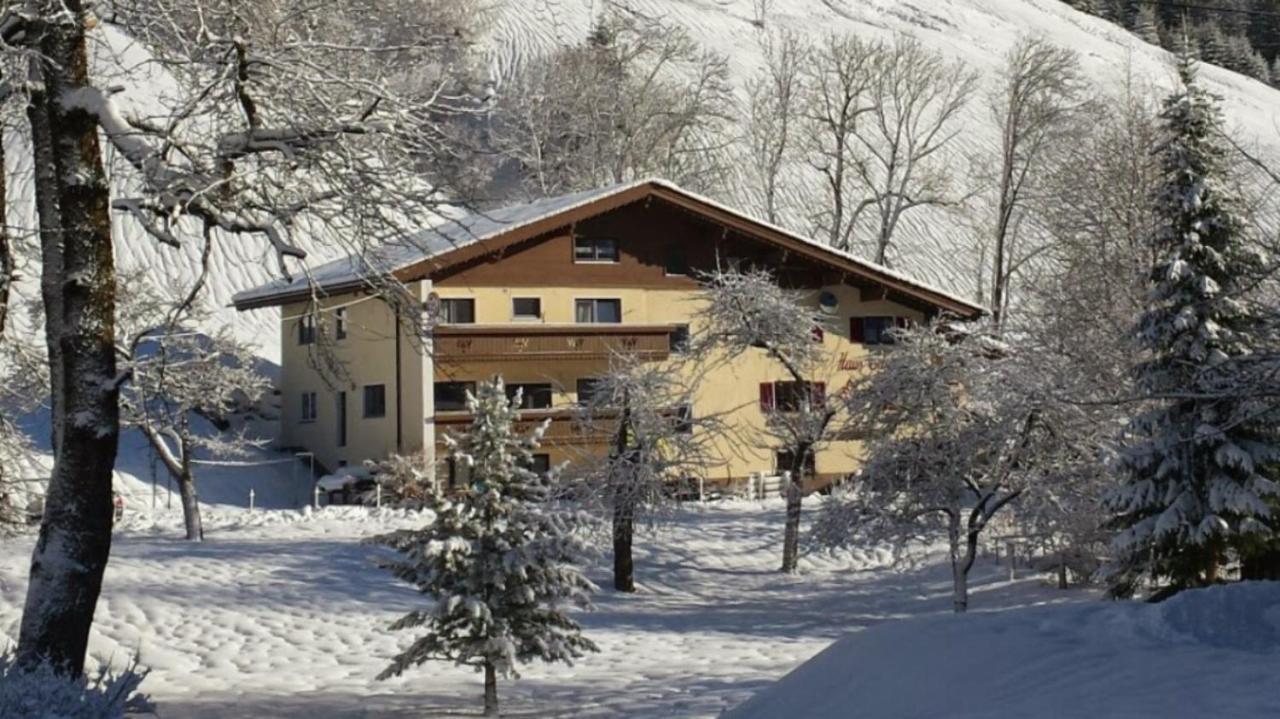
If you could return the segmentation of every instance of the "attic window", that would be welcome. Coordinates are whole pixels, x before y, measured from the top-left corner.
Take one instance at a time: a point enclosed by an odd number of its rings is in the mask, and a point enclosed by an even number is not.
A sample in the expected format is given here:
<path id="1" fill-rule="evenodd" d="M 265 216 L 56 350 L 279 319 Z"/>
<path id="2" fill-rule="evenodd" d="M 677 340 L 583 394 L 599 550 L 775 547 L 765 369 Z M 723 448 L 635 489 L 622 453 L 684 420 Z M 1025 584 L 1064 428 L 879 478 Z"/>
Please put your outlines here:
<path id="1" fill-rule="evenodd" d="M 617 239 L 609 237 L 574 237 L 574 258 L 575 262 L 615 263 L 619 261 L 619 253 Z"/>

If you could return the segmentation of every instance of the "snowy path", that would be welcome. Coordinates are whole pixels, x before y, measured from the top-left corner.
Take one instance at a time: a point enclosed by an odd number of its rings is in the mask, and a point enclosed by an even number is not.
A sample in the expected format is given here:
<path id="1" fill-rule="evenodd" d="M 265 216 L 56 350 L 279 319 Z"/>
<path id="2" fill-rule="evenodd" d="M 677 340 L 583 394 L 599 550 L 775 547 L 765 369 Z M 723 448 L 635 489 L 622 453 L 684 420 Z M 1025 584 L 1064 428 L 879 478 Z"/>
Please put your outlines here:
<path id="1" fill-rule="evenodd" d="M 472 672 L 433 663 L 396 680 L 377 682 L 372 678 L 407 637 L 388 633 L 383 627 L 415 601 L 415 593 L 372 565 L 373 549 L 357 541 L 403 520 L 361 516 L 349 509 L 299 521 L 296 513 L 233 514 L 215 522 L 205 545 L 188 545 L 167 528 L 164 534 L 130 530 L 117 536 L 91 649 L 98 657 L 120 656 L 137 646 L 153 672 L 144 685 L 160 705 L 162 718 L 305 716 L 313 718 L 477 716 L 481 684 Z M 946 573 L 936 564 L 910 571 L 888 568 L 884 553 L 862 552 L 806 558 L 800 576 L 786 577 L 774 571 L 782 517 L 779 506 L 732 502 L 685 514 L 661 534 L 638 542 L 637 570 L 642 590 L 632 597 L 601 591 L 597 611 L 581 618 L 602 651 L 573 666 L 530 666 L 520 681 L 500 684 L 506 716 L 644 717 L 712 717 L 795 667 L 844 633 L 897 617 L 948 611 L 950 599 Z M 1081 593 L 1048 589 L 1038 580 L 998 581 L 988 562 L 982 568 L 973 604 L 980 610 L 1084 598 Z M 16 636 L 30 538 L 6 545 L 0 561 L 0 633 Z M 592 578 L 606 585 L 603 559 Z"/>

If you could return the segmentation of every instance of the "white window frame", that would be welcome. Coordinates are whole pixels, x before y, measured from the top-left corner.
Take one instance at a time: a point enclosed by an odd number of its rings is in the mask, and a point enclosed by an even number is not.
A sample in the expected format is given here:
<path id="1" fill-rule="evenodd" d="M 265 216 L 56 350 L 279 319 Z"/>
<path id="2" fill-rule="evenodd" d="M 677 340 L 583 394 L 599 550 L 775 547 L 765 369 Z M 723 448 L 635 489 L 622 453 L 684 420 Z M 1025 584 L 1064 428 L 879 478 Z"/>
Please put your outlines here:
<path id="1" fill-rule="evenodd" d="M 347 307 L 340 307 L 335 309 L 334 313 L 335 331 L 335 339 L 338 340 L 346 339 L 349 332 L 349 327 Z"/>
<path id="2" fill-rule="evenodd" d="M 623 302 L 621 297 L 601 297 L 592 296 L 588 297 L 575 297 L 571 308 L 573 320 L 575 324 L 597 324 L 612 325 L 623 324 L 624 312 Z M 577 307 L 579 302 L 587 302 L 585 301 L 593 302 L 608 301 L 617 302 L 618 308 L 618 322 L 602 322 L 596 319 L 597 314 L 595 305 L 593 303 L 592 316 L 592 320 L 588 322 L 580 322 L 578 319 Z"/>
<path id="3" fill-rule="evenodd" d="M 301 392 L 300 423 L 313 423 L 317 421 L 318 417 L 318 397 L 316 392 L 313 391 Z"/>
<path id="4" fill-rule="evenodd" d="M 475 297 L 442 297 L 440 300 L 440 309 L 439 324 L 446 325 L 463 325 L 476 324 L 477 303 Z M 469 302 L 471 303 L 471 310 L 472 318 L 471 322 L 456 323 L 447 319 L 445 309 L 448 302 Z"/>
<path id="5" fill-rule="evenodd" d="M 511 315 L 512 321 L 525 322 L 542 321 L 544 315 L 541 296 L 535 296 L 521 295 L 521 296 L 511 296 Z M 538 315 L 521 315 L 516 313 L 515 305 L 517 300 L 536 300 L 538 303 Z"/>
<path id="6" fill-rule="evenodd" d="M 619 241 L 617 237 L 607 236 L 582 236 L 574 235 L 572 250 L 574 263 L 579 264 L 619 264 L 621 259 L 621 250 Z M 613 242 L 615 258 L 611 259 L 603 259 L 599 258 L 598 253 L 593 250 L 594 257 L 590 258 L 579 258 L 577 250 L 579 240 L 594 242 L 602 240 L 607 240 Z"/>

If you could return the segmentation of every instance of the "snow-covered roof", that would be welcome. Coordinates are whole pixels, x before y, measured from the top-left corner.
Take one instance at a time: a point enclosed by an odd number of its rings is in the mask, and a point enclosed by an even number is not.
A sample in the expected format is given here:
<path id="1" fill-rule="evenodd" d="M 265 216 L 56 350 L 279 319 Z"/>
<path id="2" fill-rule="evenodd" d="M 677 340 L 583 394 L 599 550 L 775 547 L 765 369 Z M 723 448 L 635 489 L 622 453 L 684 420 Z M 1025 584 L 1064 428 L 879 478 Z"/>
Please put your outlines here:
<path id="1" fill-rule="evenodd" d="M 400 242 L 390 243 L 370 253 L 349 256 L 323 264 L 290 281 L 280 280 L 238 293 L 232 298 L 236 307 L 243 310 L 302 298 L 314 290 L 322 294 L 351 289 L 364 285 L 370 278 L 389 275 L 409 268 L 416 264 L 473 244 L 495 240 L 539 222 L 643 186 L 665 190 L 759 227 L 763 230 L 804 244 L 842 262 L 858 266 L 874 277 L 881 277 L 947 300 L 977 313 L 983 312 L 982 307 L 951 293 L 759 219 L 659 178 L 649 178 L 490 210 L 475 212 L 424 230 Z"/>

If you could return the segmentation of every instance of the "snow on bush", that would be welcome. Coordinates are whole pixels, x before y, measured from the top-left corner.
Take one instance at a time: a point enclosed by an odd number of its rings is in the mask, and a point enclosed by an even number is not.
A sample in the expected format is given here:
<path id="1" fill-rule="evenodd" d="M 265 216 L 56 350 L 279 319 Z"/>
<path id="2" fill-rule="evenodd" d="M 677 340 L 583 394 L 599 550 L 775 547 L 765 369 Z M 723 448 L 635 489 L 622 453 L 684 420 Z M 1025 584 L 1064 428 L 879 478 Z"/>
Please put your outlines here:
<path id="1" fill-rule="evenodd" d="M 18 667 L 12 648 L 0 654 L 0 717 L 7 719 L 113 719 L 150 712 L 154 709 L 147 696 L 137 691 L 149 670 L 139 667 L 136 655 L 124 670 L 118 673 L 104 666 L 92 677 L 69 678 L 55 673 L 51 666 L 44 664 L 32 670 Z"/>

